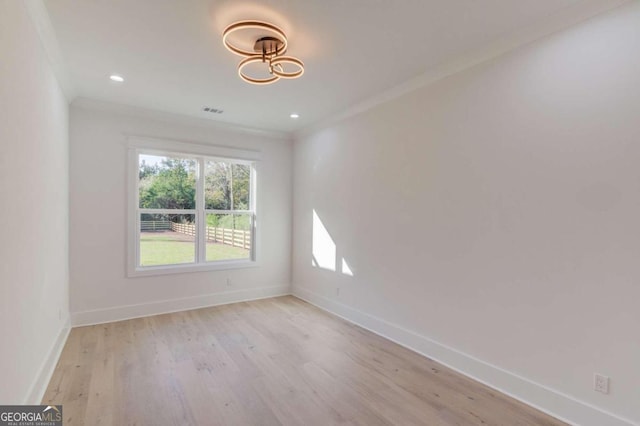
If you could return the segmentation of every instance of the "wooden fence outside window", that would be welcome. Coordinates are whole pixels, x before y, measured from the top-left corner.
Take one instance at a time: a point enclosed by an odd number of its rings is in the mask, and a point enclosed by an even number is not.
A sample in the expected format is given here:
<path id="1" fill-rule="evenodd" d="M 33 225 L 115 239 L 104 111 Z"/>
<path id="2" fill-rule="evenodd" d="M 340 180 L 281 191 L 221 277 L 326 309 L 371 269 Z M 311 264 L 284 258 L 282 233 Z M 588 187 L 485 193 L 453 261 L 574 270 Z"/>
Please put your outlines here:
<path id="1" fill-rule="evenodd" d="M 249 250 L 251 249 L 251 231 L 206 226 L 206 239 L 209 241 L 242 248 Z M 169 230 L 191 236 L 196 236 L 196 229 L 195 225 L 191 224 L 176 223 L 168 221 L 141 221 L 141 231 L 158 231 Z"/>

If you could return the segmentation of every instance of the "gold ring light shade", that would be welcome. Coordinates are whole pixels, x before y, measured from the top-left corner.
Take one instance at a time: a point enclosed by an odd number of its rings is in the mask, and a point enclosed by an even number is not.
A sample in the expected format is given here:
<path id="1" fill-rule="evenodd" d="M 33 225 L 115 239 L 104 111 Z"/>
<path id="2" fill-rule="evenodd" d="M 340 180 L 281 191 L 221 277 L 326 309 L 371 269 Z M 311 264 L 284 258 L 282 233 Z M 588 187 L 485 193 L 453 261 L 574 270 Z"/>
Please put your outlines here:
<path id="1" fill-rule="evenodd" d="M 281 79 L 296 79 L 304 74 L 304 65 L 302 61 L 292 56 L 285 56 L 288 46 L 288 41 L 284 32 L 276 26 L 265 22 L 248 20 L 236 22 L 228 26 L 223 33 L 223 43 L 228 50 L 237 55 L 244 57 L 238 65 L 238 73 L 241 79 L 249 83 L 259 85 L 266 85 L 271 84 Z M 230 35 L 235 34 L 239 36 L 243 33 L 247 34 L 260 34 L 257 39 L 252 39 L 253 49 L 242 48 L 230 41 Z M 253 77 L 246 73 L 246 66 L 260 62 L 264 63 L 270 75 L 265 78 Z"/>

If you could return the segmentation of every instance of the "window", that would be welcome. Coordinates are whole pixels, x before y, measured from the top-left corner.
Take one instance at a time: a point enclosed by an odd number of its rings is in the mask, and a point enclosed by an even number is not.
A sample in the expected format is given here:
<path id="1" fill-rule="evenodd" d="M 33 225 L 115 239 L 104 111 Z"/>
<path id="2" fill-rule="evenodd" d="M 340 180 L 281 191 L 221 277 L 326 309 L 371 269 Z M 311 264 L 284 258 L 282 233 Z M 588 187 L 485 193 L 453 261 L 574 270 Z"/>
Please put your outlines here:
<path id="1" fill-rule="evenodd" d="M 183 153 L 146 148 L 131 148 L 130 161 L 132 170 L 130 202 L 135 205 L 129 210 L 133 216 L 130 220 L 129 275 L 140 275 L 251 266 L 256 259 L 255 169 L 255 161 L 199 154 Z"/>

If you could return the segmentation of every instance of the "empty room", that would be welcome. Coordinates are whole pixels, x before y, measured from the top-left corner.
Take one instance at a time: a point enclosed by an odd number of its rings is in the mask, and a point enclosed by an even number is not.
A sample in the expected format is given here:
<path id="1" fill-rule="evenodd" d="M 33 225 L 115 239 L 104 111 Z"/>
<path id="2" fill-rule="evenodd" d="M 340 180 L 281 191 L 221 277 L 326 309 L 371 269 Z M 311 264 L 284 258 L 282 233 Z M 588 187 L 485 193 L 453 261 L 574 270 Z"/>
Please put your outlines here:
<path id="1" fill-rule="evenodd" d="M 640 426 L 640 0 L 0 0 L 0 219 L 3 227 L 0 262 L 0 426 L 120 425 L 519 425 Z"/>

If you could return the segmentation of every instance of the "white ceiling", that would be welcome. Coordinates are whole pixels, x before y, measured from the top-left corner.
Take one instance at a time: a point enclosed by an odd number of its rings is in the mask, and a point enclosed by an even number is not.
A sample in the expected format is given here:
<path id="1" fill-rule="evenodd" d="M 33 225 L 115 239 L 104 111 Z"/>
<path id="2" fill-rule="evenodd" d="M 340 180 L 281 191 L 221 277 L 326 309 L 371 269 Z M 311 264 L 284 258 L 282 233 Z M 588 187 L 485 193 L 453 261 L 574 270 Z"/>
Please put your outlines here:
<path id="1" fill-rule="evenodd" d="M 383 91 L 467 53 L 483 47 L 529 26 L 536 25 L 568 9 L 576 9 L 595 0 L 274 0 L 256 1 L 232 0 L 45 0 L 66 68 L 77 96 L 187 115 L 209 118 L 248 127 L 288 132 L 297 130 L 336 114 Z M 227 51 L 221 43 L 221 32 L 228 24 L 243 19 L 267 20 L 283 28 L 289 37 L 289 53 L 303 60 L 306 68 L 305 76 L 296 80 L 282 80 L 270 86 L 251 86 L 237 78 L 236 68 L 240 58 Z M 223 115 L 211 115 L 201 112 L 203 105 L 223 109 Z M 107 77 L 113 73 L 121 74 L 127 80 L 122 84 L 113 83 Z M 288 117 L 295 111 L 302 116 L 296 121 Z"/>

